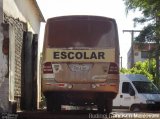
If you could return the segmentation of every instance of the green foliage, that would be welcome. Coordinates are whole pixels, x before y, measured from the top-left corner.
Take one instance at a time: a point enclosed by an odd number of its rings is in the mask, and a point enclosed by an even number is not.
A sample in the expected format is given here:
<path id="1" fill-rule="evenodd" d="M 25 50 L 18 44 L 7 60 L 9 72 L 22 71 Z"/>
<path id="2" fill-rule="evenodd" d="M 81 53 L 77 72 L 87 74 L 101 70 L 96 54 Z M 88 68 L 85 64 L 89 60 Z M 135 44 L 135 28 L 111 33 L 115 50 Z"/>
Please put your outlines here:
<path id="1" fill-rule="evenodd" d="M 137 36 L 135 40 L 141 42 L 154 42 L 156 40 L 155 33 L 155 26 L 153 24 L 149 24 L 149 25 L 143 28 L 143 29 L 138 36 L 138 38 Z"/>
<path id="2" fill-rule="evenodd" d="M 133 68 L 129 69 L 122 68 L 120 71 L 121 73 L 126 74 L 142 74 L 149 78 L 149 79 L 154 81 L 155 77 L 156 62 L 154 59 L 149 60 L 151 61 L 147 60 L 146 60 L 142 62 L 143 61 L 136 62 Z"/>
<path id="3" fill-rule="evenodd" d="M 124 0 L 126 6 L 126 10 L 128 14 L 128 11 L 133 10 L 138 10 L 142 12 L 142 17 L 136 18 L 138 17 L 134 18 L 135 23 L 143 23 L 147 22 L 148 23 L 149 21 L 150 25 L 149 23 L 146 27 L 144 27 L 140 34 L 137 38 L 136 40 L 140 42 L 147 42 L 154 41 L 158 42 L 160 37 L 160 0 Z"/>
<path id="4" fill-rule="evenodd" d="M 158 0 L 123 0 L 125 1 L 126 9 L 127 13 L 129 10 L 135 10 L 133 11 L 137 10 L 141 11 L 144 17 L 140 18 L 137 18 L 140 20 L 136 20 L 140 22 L 145 22 L 149 20 L 155 19 L 155 17 L 160 16 L 160 1 Z"/>
<path id="5" fill-rule="evenodd" d="M 142 17 L 134 18 L 135 24 L 140 23 L 147 23 L 149 24 L 145 27 L 143 29 L 140 33 L 136 39 L 136 41 L 144 43 L 145 42 L 151 42 L 156 43 L 155 54 L 156 62 L 156 67 L 155 72 L 156 70 L 156 76 L 154 71 L 151 71 L 151 73 L 153 73 L 151 77 L 149 74 L 146 74 L 145 71 L 144 71 L 140 73 L 145 73 L 146 75 L 151 78 L 153 76 L 155 84 L 160 86 L 159 73 L 159 69 L 158 71 L 159 66 L 160 44 L 160 0 L 123 0 L 126 6 L 126 9 L 127 13 L 132 10 L 134 11 L 138 10 L 141 11 L 142 15 Z M 133 68 L 132 70 L 134 70 Z"/>

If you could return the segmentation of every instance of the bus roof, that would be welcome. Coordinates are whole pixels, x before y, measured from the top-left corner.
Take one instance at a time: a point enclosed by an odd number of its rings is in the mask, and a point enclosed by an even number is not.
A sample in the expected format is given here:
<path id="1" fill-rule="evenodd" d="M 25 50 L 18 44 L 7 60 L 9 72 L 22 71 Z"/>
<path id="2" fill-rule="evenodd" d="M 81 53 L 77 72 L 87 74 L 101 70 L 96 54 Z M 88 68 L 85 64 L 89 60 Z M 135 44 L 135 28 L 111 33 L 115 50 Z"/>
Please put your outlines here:
<path id="1" fill-rule="evenodd" d="M 45 29 L 45 38 L 44 36 L 45 41 L 44 45 L 51 48 L 62 48 L 77 47 L 94 48 L 98 48 L 119 47 L 118 38 L 117 27 L 116 23 L 114 19 L 105 17 L 97 16 L 78 15 L 74 15 L 72 16 L 63 16 L 51 18 L 47 20 L 47 23 Z"/>
<path id="2" fill-rule="evenodd" d="M 87 20 L 92 19 L 93 20 L 94 19 L 95 20 L 102 21 L 108 19 L 109 20 L 116 21 L 112 18 L 104 17 L 105 16 L 100 16 L 86 15 L 70 15 L 66 16 L 61 16 L 50 18 L 46 21 L 49 22 L 55 20 L 55 21 L 58 20 L 65 20 L 69 19 L 67 20 L 76 19 L 81 20 L 79 19 L 83 20 Z"/>

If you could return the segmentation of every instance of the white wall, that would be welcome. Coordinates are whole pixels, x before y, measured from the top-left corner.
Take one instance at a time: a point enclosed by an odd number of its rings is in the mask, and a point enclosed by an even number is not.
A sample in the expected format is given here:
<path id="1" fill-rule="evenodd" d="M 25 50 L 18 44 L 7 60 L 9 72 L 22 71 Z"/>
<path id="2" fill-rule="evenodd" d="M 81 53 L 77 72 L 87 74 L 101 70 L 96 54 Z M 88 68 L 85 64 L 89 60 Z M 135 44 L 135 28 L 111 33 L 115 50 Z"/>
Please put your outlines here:
<path id="1" fill-rule="evenodd" d="M 141 58 L 141 51 L 134 51 L 134 58 L 134 62 L 141 61 L 143 61 L 147 59 L 145 58 Z M 135 54 L 135 53 L 137 53 L 137 57 Z"/>
<path id="2" fill-rule="evenodd" d="M 0 112 L 6 111 L 8 108 L 8 101 L 5 100 L 8 100 L 8 96 L 9 94 L 8 90 L 9 84 L 9 79 L 6 77 L 5 77 L 8 71 L 8 69 L 7 56 L 3 54 L 2 50 L 3 42 L 3 36 L 2 29 L 1 25 L 2 21 L 0 21 Z M 2 12 L 1 9 L 0 12 Z"/>
<path id="3" fill-rule="evenodd" d="M 35 7 L 34 0 L 4 0 L 3 6 L 4 12 L 8 15 L 13 17 L 19 19 L 24 22 L 27 23 L 28 27 L 28 30 L 33 32 L 34 33 L 38 34 L 39 33 L 40 25 L 40 19 L 38 11 Z"/>
<path id="4" fill-rule="evenodd" d="M 8 101 L 5 100 L 8 100 L 8 93 L 9 95 L 8 89 L 9 83 L 9 79 L 5 77 L 7 73 L 8 69 L 7 60 L 7 56 L 3 54 L 2 48 L 3 46 L 3 38 L 4 40 L 3 33 L 3 29 L 1 25 L 3 21 L 3 0 L 0 0 L 0 112 L 3 112 L 8 110 L 9 105 Z"/>
<path id="5" fill-rule="evenodd" d="M 11 78 L 6 78 L 5 76 L 8 70 L 8 65 L 7 56 L 3 54 L 2 50 L 3 42 L 3 36 L 1 24 L 3 21 L 3 12 L 8 16 L 12 17 L 15 19 L 19 19 L 19 20 L 24 22 L 27 23 L 28 29 L 28 31 L 31 31 L 32 33 L 39 34 L 40 25 L 41 19 L 39 15 L 39 12 L 35 6 L 34 1 L 35 0 L 0 0 L 0 112 L 8 112 L 10 107 L 9 100 L 14 100 L 14 95 L 9 95 L 9 93 L 12 94 L 14 90 L 10 90 L 15 88 L 14 87 L 14 83 L 11 77 L 14 77 L 14 73 L 13 72 L 14 68 L 14 64 L 10 62 L 9 67 L 10 72 L 9 77 Z M 10 40 L 12 40 L 12 43 L 10 42 L 12 44 L 14 44 L 12 33 L 12 29 L 10 29 Z M 10 56 L 11 58 L 14 54 L 13 46 L 10 50 Z M 9 59 L 10 61 L 14 59 Z M 10 82 L 10 86 L 9 84 Z M 12 83 L 13 85 L 11 85 Z"/>

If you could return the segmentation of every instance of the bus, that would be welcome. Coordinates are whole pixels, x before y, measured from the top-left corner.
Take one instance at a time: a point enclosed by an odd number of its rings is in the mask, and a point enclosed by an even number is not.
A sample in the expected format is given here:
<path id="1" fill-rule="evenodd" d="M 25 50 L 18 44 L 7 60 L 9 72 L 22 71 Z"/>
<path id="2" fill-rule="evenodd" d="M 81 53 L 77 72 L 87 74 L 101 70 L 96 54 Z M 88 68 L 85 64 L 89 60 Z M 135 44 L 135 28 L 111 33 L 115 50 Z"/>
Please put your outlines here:
<path id="1" fill-rule="evenodd" d="M 119 43 L 118 36 L 117 27 L 116 23 L 114 19 L 100 16 L 82 15 L 75 15 L 71 16 L 61 16 L 48 19 L 46 23 L 45 30 L 43 51 L 42 70 L 42 91 L 46 99 L 47 111 L 60 111 L 62 105 L 88 106 L 95 106 L 99 112 L 108 113 L 112 112 L 112 101 L 116 96 L 118 92 L 119 84 Z"/>

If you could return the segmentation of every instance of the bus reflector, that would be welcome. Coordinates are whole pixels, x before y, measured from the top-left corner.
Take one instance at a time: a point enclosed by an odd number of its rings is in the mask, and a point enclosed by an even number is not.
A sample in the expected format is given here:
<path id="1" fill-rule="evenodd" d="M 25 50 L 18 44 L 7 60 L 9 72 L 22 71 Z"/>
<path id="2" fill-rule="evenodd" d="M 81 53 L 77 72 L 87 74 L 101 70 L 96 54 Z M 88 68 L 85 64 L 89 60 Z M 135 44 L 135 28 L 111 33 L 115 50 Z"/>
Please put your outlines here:
<path id="1" fill-rule="evenodd" d="M 119 72 L 118 65 L 115 63 L 111 62 L 109 68 L 108 74 L 119 74 Z"/>
<path id="2" fill-rule="evenodd" d="M 66 85 L 63 83 L 59 83 L 58 86 L 60 87 L 64 87 Z"/>
<path id="3" fill-rule="evenodd" d="M 51 62 L 46 62 L 45 64 L 44 62 L 43 68 L 43 72 L 44 74 L 53 73 L 52 65 Z"/>
<path id="4" fill-rule="evenodd" d="M 68 86 L 64 83 L 46 83 L 46 85 L 55 86 L 60 87 L 64 87 Z"/>

